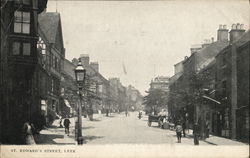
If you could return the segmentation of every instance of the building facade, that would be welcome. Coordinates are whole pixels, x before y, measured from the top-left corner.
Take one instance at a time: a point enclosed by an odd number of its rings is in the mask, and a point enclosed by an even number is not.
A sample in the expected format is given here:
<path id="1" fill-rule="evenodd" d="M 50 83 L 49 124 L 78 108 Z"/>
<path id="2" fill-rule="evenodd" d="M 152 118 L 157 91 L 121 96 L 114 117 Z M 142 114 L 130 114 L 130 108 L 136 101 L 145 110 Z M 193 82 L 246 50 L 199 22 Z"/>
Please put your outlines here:
<path id="1" fill-rule="evenodd" d="M 21 133 L 23 124 L 28 121 L 34 122 L 36 114 L 41 112 L 41 101 L 40 97 L 41 95 L 39 87 L 39 70 L 41 70 L 39 66 L 39 57 L 37 48 L 38 32 L 37 27 L 38 15 L 46 8 L 47 2 L 46 0 L 42 1 L 33 0 L 17 1 L 7 1 L 3 0 L 1 3 L 1 50 L 0 55 L 1 59 L 0 68 L 1 77 L 0 82 L 0 87 L 1 128 L 1 143 L 19 144 L 23 143 L 23 141 Z"/>
<path id="2" fill-rule="evenodd" d="M 61 89 L 60 82 L 61 82 L 63 66 L 65 57 L 65 50 L 63 42 L 63 38 L 61 22 L 60 14 L 59 13 L 49 12 L 44 11 L 39 15 L 38 20 L 38 27 L 39 41 L 38 41 L 40 49 L 42 50 L 42 53 L 48 74 L 47 81 L 48 90 L 47 97 L 45 101 L 46 103 L 46 109 L 47 119 L 49 123 L 50 125 L 54 119 L 56 115 L 61 115 L 60 103 Z"/>
<path id="3" fill-rule="evenodd" d="M 221 101 L 222 105 L 220 111 L 220 115 L 221 129 L 218 130 L 218 135 L 234 139 L 243 139 L 250 136 L 241 133 L 243 132 L 238 130 L 241 129 L 249 130 L 248 125 L 245 124 L 249 118 L 249 115 L 242 111 L 241 106 L 245 108 L 246 113 L 249 106 L 244 106 L 245 103 L 249 102 L 249 98 L 245 94 L 250 93 L 246 90 L 242 89 L 242 87 L 248 88 L 246 87 L 249 86 L 248 77 L 250 72 L 246 71 L 248 63 L 246 60 L 249 54 L 248 47 L 244 47 L 249 41 L 249 30 L 246 34 L 245 31 L 240 24 L 233 24 L 230 33 L 229 31 L 230 40 L 230 44 L 217 55 L 216 58 L 217 65 L 216 66 L 216 95 L 217 99 Z M 242 100 L 245 100 L 246 102 L 242 104 Z M 248 51 L 248 53 L 240 53 Z M 241 57 L 244 56 L 245 60 Z M 243 74 L 245 77 L 242 79 Z M 239 61 L 241 58 L 242 62 Z M 245 66 L 243 69 L 243 65 Z"/>
<path id="4" fill-rule="evenodd" d="M 151 81 L 150 85 L 150 89 L 160 89 L 167 92 L 168 90 L 169 92 L 169 83 L 170 77 L 162 76 L 157 76 L 159 77 L 155 77 L 154 80 Z"/>

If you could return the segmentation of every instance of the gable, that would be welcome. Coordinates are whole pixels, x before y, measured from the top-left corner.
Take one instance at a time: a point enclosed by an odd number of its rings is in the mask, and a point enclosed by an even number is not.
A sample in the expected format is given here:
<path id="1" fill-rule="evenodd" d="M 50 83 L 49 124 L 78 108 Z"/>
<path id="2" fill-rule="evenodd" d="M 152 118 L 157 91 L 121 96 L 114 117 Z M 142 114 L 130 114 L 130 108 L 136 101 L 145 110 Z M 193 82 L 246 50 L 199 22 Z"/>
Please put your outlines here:
<path id="1" fill-rule="evenodd" d="M 63 55 L 64 53 L 64 49 L 63 38 L 62 33 L 61 22 L 59 18 L 59 23 L 57 27 L 58 27 L 56 31 L 55 42 L 55 46 L 57 50 L 59 50 Z"/>

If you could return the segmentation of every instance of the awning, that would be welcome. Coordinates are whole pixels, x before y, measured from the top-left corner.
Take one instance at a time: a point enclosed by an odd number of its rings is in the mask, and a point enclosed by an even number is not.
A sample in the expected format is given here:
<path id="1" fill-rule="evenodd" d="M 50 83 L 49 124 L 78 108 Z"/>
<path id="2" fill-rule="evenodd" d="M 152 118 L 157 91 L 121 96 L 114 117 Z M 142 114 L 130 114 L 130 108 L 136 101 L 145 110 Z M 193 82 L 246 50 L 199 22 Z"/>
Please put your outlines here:
<path id="1" fill-rule="evenodd" d="M 220 104 L 222 103 L 218 101 L 207 96 L 201 96 L 204 98 L 212 101 L 218 104 Z"/>
<path id="2" fill-rule="evenodd" d="M 69 108 L 72 108 L 69 103 L 68 100 L 64 99 L 64 101 L 65 105 Z"/>

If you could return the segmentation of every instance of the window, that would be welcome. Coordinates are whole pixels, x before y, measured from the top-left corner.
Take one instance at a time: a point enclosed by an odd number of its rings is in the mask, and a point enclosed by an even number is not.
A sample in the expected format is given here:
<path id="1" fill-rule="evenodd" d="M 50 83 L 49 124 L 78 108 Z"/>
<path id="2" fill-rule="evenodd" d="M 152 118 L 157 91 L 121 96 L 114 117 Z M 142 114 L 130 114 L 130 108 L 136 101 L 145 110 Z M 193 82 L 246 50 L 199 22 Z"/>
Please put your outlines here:
<path id="1" fill-rule="evenodd" d="M 20 43 L 18 42 L 14 42 L 13 44 L 13 48 L 12 49 L 13 55 L 20 55 Z"/>
<path id="2" fill-rule="evenodd" d="M 55 63 L 54 67 L 57 71 L 57 66 L 58 60 L 56 56 L 55 59 Z"/>
<path id="3" fill-rule="evenodd" d="M 46 45 L 40 36 L 39 39 L 37 43 L 37 48 L 41 49 L 42 53 L 42 55 L 46 55 Z"/>
<path id="4" fill-rule="evenodd" d="M 23 43 L 23 55 L 28 55 L 29 57 L 30 53 L 30 47 L 31 49 L 30 43 Z"/>
<path id="5" fill-rule="evenodd" d="M 54 90 L 54 80 L 52 78 L 51 83 L 51 91 L 53 94 Z"/>
<path id="6" fill-rule="evenodd" d="M 17 4 L 30 5 L 31 3 L 31 1 L 29 0 L 16 0 L 14 1 L 16 5 Z"/>
<path id="7" fill-rule="evenodd" d="M 29 34 L 30 32 L 30 12 L 15 11 L 15 15 L 14 28 L 14 32 L 16 33 L 20 33 Z"/>
<path id="8" fill-rule="evenodd" d="M 20 42 L 13 42 L 12 47 L 12 54 L 15 55 L 21 55 L 30 56 L 31 54 L 31 45 L 30 43 Z"/>

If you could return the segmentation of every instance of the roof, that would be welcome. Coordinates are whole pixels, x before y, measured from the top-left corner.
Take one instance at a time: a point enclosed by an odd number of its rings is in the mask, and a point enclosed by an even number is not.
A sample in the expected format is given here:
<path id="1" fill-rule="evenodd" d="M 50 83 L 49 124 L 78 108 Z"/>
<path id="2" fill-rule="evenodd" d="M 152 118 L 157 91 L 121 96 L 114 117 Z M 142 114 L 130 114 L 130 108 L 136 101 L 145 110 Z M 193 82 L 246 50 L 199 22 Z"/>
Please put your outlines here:
<path id="1" fill-rule="evenodd" d="M 240 38 L 233 43 L 234 44 L 238 47 L 239 47 L 250 41 L 250 30 L 249 30 L 243 34 Z"/>
<path id="2" fill-rule="evenodd" d="M 213 43 L 212 43 L 205 47 L 201 49 L 201 50 L 194 54 L 195 58 L 195 66 L 197 71 L 198 71 L 210 64 L 215 58 L 218 53 L 225 48 L 229 44 L 228 41 L 217 41 Z"/>
<path id="3" fill-rule="evenodd" d="M 39 13 L 38 20 L 38 24 L 41 30 L 46 37 L 49 43 L 55 43 L 56 39 L 56 35 L 58 30 L 58 26 L 60 25 L 60 14 L 55 12 L 44 12 L 40 14 Z"/>
<path id="4" fill-rule="evenodd" d="M 177 81 L 182 75 L 184 73 L 181 72 L 179 73 L 178 73 L 172 76 L 170 79 L 169 83 L 170 85 Z"/>
<path id="5" fill-rule="evenodd" d="M 170 77 L 166 76 L 157 76 L 159 77 L 155 77 L 153 81 L 150 83 L 156 83 L 165 82 L 163 83 L 168 82 L 169 82 Z"/>
<path id="6" fill-rule="evenodd" d="M 226 50 L 231 49 L 232 44 L 233 45 L 237 47 L 240 47 L 244 45 L 248 42 L 249 42 L 250 38 L 250 30 L 249 30 L 243 34 L 239 39 L 235 41 L 231 44 L 224 48 L 223 51 L 222 51 L 218 54 L 217 55 L 217 56 L 225 53 L 228 53 L 228 51 Z"/>

